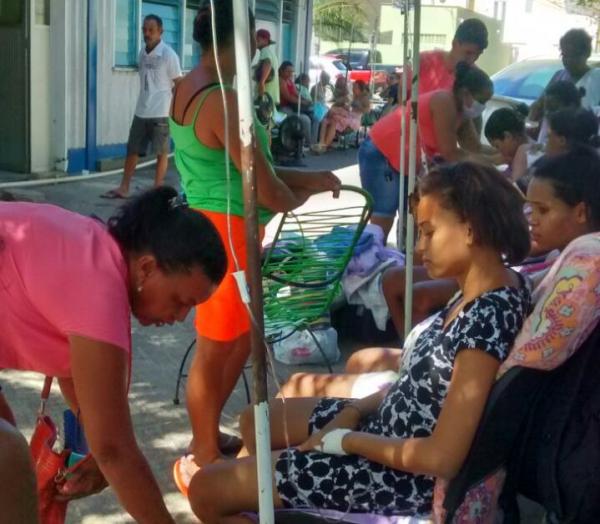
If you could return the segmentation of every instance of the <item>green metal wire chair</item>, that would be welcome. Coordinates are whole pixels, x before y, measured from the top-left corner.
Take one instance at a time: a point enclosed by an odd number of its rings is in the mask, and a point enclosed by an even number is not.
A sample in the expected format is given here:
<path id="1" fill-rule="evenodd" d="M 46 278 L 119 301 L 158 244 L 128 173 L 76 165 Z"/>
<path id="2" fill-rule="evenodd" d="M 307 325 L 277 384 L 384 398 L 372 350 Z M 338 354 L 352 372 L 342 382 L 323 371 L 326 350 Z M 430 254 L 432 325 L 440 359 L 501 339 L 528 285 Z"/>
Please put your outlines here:
<path id="1" fill-rule="evenodd" d="M 341 186 L 339 201 L 332 198 L 332 206 L 321 209 L 285 213 L 280 221 L 272 242 L 264 251 L 262 269 L 265 336 L 269 345 L 285 339 L 299 330 L 306 329 L 314 340 L 330 372 L 332 367 L 313 331 L 314 327 L 328 319 L 329 308 L 341 289 L 341 279 L 352 256 L 355 247 L 370 217 L 372 210 L 372 197 L 362 189 L 351 186 Z M 179 405 L 179 392 L 182 379 L 186 378 L 185 364 L 195 345 L 195 340 L 188 348 L 181 361 L 177 379 L 174 403 Z M 245 375 L 243 375 L 246 394 L 249 400 L 249 387 Z M 340 207 L 338 202 L 347 200 L 348 204 Z"/>
<path id="2" fill-rule="evenodd" d="M 352 201 L 343 207 L 338 205 L 321 209 L 284 213 L 272 242 L 265 250 L 263 258 L 262 275 L 264 306 L 265 334 L 268 343 L 272 344 L 288 337 L 298 330 L 306 329 L 312 337 L 331 372 L 331 365 L 313 333 L 313 327 L 328 319 L 330 306 L 341 290 L 341 279 L 352 256 L 356 245 L 370 217 L 372 210 L 372 197 L 360 188 L 343 185 L 340 192 L 340 201 Z"/>

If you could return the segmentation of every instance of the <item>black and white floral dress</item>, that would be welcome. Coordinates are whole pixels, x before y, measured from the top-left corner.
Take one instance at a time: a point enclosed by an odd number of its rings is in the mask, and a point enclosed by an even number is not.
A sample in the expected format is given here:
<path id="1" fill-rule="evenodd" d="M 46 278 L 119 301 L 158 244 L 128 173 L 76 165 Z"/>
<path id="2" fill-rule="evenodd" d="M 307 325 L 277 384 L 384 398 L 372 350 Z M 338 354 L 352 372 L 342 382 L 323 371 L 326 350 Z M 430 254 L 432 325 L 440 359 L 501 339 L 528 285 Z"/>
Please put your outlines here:
<path id="1" fill-rule="evenodd" d="M 485 293 L 465 306 L 444 330 L 443 326 L 446 315 L 462 296 L 456 295 L 443 310 L 417 326 L 408 338 L 399 378 L 386 395 L 377 412 L 362 422 L 357 430 L 393 438 L 427 437 L 432 434 L 450 383 L 454 362 L 458 351 L 470 348 L 483 351 L 502 361 L 506 358 L 530 306 L 529 290 L 524 285 L 520 288 L 504 287 Z M 387 467 L 357 455 L 337 456 L 314 451 L 304 452 L 292 448 L 283 452 L 276 462 L 275 475 L 278 493 L 285 505 L 291 507 L 315 507 L 340 511 L 371 512 L 386 515 L 428 515 L 431 511 L 434 481 L 432 477 L 412 474 Z M 342 399 L 324 398 L 317 405 L 309 421 L 309 430 L 311 434 L 326 425 L 349 401 Z"/>

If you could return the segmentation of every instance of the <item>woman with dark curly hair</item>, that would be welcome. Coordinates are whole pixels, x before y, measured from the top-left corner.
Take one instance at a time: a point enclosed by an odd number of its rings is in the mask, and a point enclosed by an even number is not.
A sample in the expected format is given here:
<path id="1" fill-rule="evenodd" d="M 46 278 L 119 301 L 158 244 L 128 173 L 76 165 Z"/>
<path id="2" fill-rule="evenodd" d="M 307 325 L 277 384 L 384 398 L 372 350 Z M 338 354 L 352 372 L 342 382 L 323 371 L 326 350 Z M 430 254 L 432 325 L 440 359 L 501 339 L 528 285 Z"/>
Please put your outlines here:
<path id="1" fill-rule="evenodd" d="M 417 516 L 431 514 L 434 478 L 453 478 L 465 460 L 498 370 L 509 351 L 530 307 L 529 291 L 522 278 L 504 264 L 520 262 L 530 250 L 529 235 L 520 193 L 494 169 L 465 162 L 437 167 L 419 181 L 416 211 L 419 234 L 417 247 L 432 278 L 455 278 L 460 290 L 442 310 L 414 329 L 407 338 L 405 354 L 398 379 L 389 389 L 359 400 L 329 398 L 274 401 L 271 406 L 271 440 L 274 451 L 275 507 L 312 507 L 354 512 Z M 189 496 L 193 511 L 207 524 L 219 522 L 238 513 L 257 509 L 256 458 L 249 457 L 204 467 L 191 480 Z M 241 418 L 242 434 L 249 453 L 255 452 L 252 414 L 248 409 Z"/>

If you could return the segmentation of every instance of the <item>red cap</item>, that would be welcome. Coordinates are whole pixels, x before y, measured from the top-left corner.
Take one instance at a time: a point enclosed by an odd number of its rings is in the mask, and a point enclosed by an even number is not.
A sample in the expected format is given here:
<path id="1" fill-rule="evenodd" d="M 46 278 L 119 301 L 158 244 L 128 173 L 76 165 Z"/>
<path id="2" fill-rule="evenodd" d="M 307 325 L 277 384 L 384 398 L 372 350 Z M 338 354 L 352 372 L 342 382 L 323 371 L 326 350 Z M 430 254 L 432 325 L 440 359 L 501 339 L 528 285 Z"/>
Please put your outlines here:
<path id="1" fill-rule="evenodd" d="M 256 37 L 266 39 L 269 43 L 270 44 L 274 44 L 275 42 L 271 40 L 271 36 L 269 31 L 266 29 L 258 29 L 256 33 Z"/>

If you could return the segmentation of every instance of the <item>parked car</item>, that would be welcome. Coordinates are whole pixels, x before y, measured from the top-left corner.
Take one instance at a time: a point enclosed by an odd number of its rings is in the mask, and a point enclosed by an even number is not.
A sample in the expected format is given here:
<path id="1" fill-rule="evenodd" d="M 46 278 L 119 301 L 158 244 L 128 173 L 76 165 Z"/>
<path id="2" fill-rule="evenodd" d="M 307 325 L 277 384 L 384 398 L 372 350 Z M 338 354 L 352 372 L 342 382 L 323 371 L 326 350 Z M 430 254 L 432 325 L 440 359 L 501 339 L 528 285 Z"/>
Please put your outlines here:
<path id="1" fill-rule="evenodd" d="M 494 86 L 494 95 L 486 105 L 483 115 L 483 129 L 490 114 L 501 107 L 514 107 L 520 103 L 524 103 L 529 106 L 541 96 L 544 90 L 555 73 L 563 68 L 562 61 L 558 58 L 530 58 L 512 64 L 491 76 Z M 588 62 L 592 67 L 600 67 L 600 56 L 592 56 Z M 485 139 L 482 132 L 482 139 Z"/>
<path id="2" fill-rule="evenodd" d="M 349 70 L 370 70 L 371 63 L 381 63 L 382 59 L 381 52 L 377 50 L 372 51 L 370 48 L 351 48 L 351 50 L 339 48 L 327 52 L 326 55 L 330 56 L 334 56 L 342 60 Z"/>
<path id="3" fill-rule="evenodd" d="M 376 50 L 373 52 L 368 48 L 344 49 L 339 48 L 327 52 L 325 56 L 334 57 L 342 61 L 346 66 L 348 70 L 348 80 L 352 82 L 361 80 L 368 84 L 371 80 L 372 67 L 374 72 L 374 89 L 376 93 L 387 86 L 388 75 L 391 73 L 396 73 L 400 76 L 402 72 L 402 66 L 391 64 L 385 64 L 381 63 L 382 58 L 380 51 Z"/>
<path id="4" fill-rule="evenodd" d="M 347 72 L 347 68 L 341 60 L 335 57 L 329 56 L 312 56 L 309 60 L 310 69 L 309 67 L 310 86 L 312 86 L 318 82 L 322 71 L 328 72 L 333 85 L 339 76 L 345 77 Z"/>

